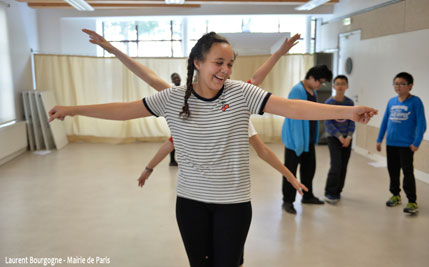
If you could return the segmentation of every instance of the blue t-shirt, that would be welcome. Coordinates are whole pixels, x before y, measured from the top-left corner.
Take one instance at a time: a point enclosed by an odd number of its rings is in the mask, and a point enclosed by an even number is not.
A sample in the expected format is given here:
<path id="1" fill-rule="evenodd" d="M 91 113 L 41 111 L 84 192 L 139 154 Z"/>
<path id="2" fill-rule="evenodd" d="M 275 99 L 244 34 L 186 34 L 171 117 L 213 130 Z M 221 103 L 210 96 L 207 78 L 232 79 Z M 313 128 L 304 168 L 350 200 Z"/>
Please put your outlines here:
<path id="1" fill-rule="evenodd" d="M 352 137 L 355 130 L 355 122 L 351 120 L 343 119 L 338 119 L 336 120 L 326 120 L 325 123 L 325 129 L 329 136 L 335 136 L 338 138 L 342 137 L 340 136 L 347 137 Z M 335 100 L 332 96 L 324 102 L 327 104 L 335 105 L 354 106 L 354 101 L 349 98 L 345 96 L 343 101 L 340 102 Z"/>
<path id="2" fill-rule="evenodd" d="M 408 147 L 412 144 L 417 147 L 419 146 L 423 138 L 424 133 L 426 130 L 426 122 L 424 108 L 423 104 L 419 97 L 411 95 L 410 97 L 402 102 L 400 102 L 398 97 L 394 97 L 389 100 L 383 119 L 378 136 L 377 142 L 381 143 L 387 130 L 386 140 L 386 144 L 390 146 Z"/>

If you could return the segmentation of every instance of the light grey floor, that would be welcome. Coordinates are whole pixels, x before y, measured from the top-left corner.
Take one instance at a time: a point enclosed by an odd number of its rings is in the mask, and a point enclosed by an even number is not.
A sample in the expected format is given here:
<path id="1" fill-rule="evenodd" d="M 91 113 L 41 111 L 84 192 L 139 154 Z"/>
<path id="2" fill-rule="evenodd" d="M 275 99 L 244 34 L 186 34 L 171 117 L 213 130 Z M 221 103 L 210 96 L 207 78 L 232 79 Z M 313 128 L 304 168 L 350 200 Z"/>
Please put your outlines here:
<path id="1" fill-rule="evenodd" d="M 64 264 L 55 266 L 133 266 L 152 267 L 187 266 L 187 260 L 175 219 L 175 187 L 177 168 L 168 166 L 168 160 L 164 160 L 155 170 L 152 176 L 143 189 L 137 187 L 136 180 L 143 168 L 159 147 L 161 143 L 144 143 L 119 145 L 89 144 L 73 143 L 60 150 L 44 156 L 27 153 L 0 167 L 0 266 L 31 266 L 27 265 L 5 265 L 6 258 L 25 257 L 108 257 L 110 264 L 101 265 L 87 264 L 76 265 Z M 366 158 L 354 153 L 350 161 L 348 175 L 342 201 L 337 206 L 303 206 L 297 201 L 297 216 L 286 214 L 281 208 L 281 179 L 279 174 L 252 152 L 251 158 L 253 219 L 245 251 L 245 266 L 378 266 L 429 266 L 429 185 L 418 181 L 417 188 L 420 215 L 411 217 L 401 212 L 404 205 L 390 209 L 384 204 L 389 196 L 387 169 L 370 167 Z M 322 197 L 329 161 L 327 146 L 318 146 L 317 151 L 317 169 L 314 181 L 314 191 L 317 196 Z M 283 148 L 279 143 L 270 145 L 283 162 Z"/>

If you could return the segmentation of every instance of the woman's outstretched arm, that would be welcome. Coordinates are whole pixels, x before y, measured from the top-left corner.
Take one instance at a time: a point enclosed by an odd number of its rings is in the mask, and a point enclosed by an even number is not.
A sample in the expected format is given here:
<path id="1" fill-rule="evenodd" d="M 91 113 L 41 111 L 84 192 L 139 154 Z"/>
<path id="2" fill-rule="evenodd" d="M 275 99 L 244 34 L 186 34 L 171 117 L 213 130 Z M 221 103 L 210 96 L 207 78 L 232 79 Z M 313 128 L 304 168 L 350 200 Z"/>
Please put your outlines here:
<path id="1" fill-rule="evenodd" d="M 332 105 L 317 103 L 311 101 L 299 100 L 292 100 L 277 96 L 272 95 L 268 100 L 264 109 L 264 112 L 274 114 L 293 119 L 304 120 L 317 120 L 340 119 L 348 119 L 365 124 L 369 122 L 372 117 L 377 114 L 378 110 L 365 106 L 350 106 Z"/>
<path id="2" fill-rule="evenodd" d="M 259 157 L 265 161 L 275 169 L 281 173 L 293 187 L 297 190 L 300 195 L 304 195 L 303 194 L 302 190 L 307 191 L 309 190 L 295 178 L 296 177 L 282 164 L 278 158 L 270 148 L 264 143 L 260 137 L 257 134 L 250 137 L 249 141 L 257 153 Z"/>
<path id="3" fill-rule="evenodd" d="M 290 49 L 298 43 L 298 39 L 300 38 L 300 34 L 295 34 L 294 36 L 290 38 L 286 38 L 284 42 L 278 50 L 274 53 L 255 71 L 250 80 L 250 84 L 251 83 L 255 85 L 260 85 L 271 70 L 281 57 L 282 56 L 286 54 Z"/>
<path id="4" fill-rule="evenodd" d="M 50 122 L 56 119 L 64 120 L 65 116 L 73 116 L 78 115 L 97 118 L 113 120 L 127 120 L 149 116 L 153 115 L 147 110 L 141 99 L 133 102 L 117 103 L 99 104 L 93 105 L 67 106 L 56 106 L 49 111 L 49 122 Z"/>
<path id="5" fill-rule="evenodd" d="M 169 154 L 174 150 L 174 144 L 169 140 L 163 144 L 155 155 L 147 165 L 138 179 L 138 186 L 143 187 L 146 181 L 152 173 L 155 167 Z"/>
<path id="6" fill-rule="evenodd" d="M 100 35 L 95 32 L 91 30 L 86 29 L 82 29 L 83 32 L 89 35 L 91 43 L 98 45 L 110 53 L 115 55 L 126 67 L 156 90 L 161 91 L 172 86 L 164 80 L 159 77 L 150 69 L 142 64 L 139 63 L 118 49 Z"/>

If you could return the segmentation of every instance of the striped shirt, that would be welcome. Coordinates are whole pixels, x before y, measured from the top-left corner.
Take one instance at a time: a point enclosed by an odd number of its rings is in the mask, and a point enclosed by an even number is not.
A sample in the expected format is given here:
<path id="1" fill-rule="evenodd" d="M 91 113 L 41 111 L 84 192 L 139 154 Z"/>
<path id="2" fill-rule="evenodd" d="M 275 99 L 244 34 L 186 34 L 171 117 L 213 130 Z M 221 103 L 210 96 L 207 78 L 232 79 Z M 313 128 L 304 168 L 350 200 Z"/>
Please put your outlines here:
<path id="1" fill-rule="evenodd" d="M 170 129 L 174 142 L 179 168 L 177 187 L 177 196 L 208 203 L 228 204 L 246 202 L 250 201 L 249 139 L 249 118 L 251 114 L 262 114 L 266 103 L 271 94 L 253 85 L 239 81 L 226 80 L 224 86 L 214 98 L 210 99 L 204 98 L 193 92 L 188 100 L 190 113 L 190 117 L 186 120 L 178 118 L 184 104 L 185 86 L 167 89 L 143 99 L 144 105 L 153 115 L 165 117 Z"/>
<path id="2" fill-rule="evenodd" d="M 338 138 L 342 137 L 340 136 L 347 137 L 352 137 L 355 130 L 355 122 L 351 120 L 343 119 L 341 119 L 336 120 L 326 120 L 325 123 L 326 132 L 327 132 L 329 136 L 334 136 Z M 345 96 L 343 101 L 340 102 L 335 100 L 332 96 L 324 102 L 327 104 L 335 105 L 354 106 L 354 101 L 349 98 Z"/>

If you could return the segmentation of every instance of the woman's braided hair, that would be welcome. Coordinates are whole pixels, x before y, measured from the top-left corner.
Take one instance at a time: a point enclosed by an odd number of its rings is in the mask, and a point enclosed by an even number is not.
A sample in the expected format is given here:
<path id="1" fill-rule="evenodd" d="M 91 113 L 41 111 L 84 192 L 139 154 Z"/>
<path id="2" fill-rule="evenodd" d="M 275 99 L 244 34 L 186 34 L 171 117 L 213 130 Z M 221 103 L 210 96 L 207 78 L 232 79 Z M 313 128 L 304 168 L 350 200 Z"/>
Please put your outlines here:
<path id="1" fill-rule="evenodd" d="M 229 42 L 223 37 L 219 35 L 214 32 L 211 32 L 204 35 L 200 38 L 192 49 L 188 59 L 187 72 L 186 90 L 184 100 L 184 104 L 182 108 L 182 112 L 180 112 L 179 116 L 184 119 L 189 119 L 190 115 L 188 100 L 191 95 L 193 88 L 193 79 L 195 68 L 194 64 L 194 60 L 203 61 L 206 54 L 207 54 L 214 43 L 225 43 L 229 44 Z"/>

